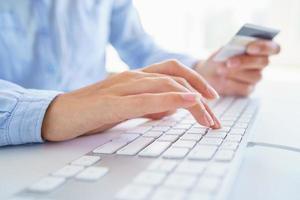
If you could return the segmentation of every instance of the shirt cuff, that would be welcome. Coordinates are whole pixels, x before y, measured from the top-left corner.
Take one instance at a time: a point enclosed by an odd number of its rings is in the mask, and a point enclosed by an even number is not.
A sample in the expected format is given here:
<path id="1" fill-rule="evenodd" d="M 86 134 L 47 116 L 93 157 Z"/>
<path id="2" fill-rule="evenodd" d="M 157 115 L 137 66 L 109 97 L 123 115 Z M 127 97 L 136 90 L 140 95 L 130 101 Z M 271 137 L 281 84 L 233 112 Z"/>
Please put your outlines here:
<path id="1" fill-rule="evenodd" d="M 26 92 L 22 94 L 18 100 L 15 108 L 11 114 L 10 120 L 8 128 L 8 144 L 13 145 L 28 143 L 39 143 L 43 141 L 41 134 L 41 129 L 44 116 L 46 111 L 48 107 L 52 101 L 57 95 L 62 92 L 54 91 L 28 90 L 26 90 Z"/>

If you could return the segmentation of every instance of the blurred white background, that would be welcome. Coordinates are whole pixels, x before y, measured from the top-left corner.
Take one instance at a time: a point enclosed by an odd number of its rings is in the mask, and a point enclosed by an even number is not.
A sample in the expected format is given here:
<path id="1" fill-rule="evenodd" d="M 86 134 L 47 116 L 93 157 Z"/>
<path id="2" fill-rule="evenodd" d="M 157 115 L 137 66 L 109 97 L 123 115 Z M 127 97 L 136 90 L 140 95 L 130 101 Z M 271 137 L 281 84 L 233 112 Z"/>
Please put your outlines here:
<path id="1" fill-rule="evenodd" d="M 134 3 L 139 12 L 143 26 L 148 33 L 153 36 L 156 42 L 163 47 L 169 50 L 186 53 L 201 58 L 205 58 L 222 46 L 227 43 L 230 39 L 244 23 L 252 23 L 276 28 L 282 31 L 276 39 L 282 46 L 282 53 L 272 59 L 272 65 L 287 68 L 300 67 L 300 0 L 208 0 L 134 0 Z M 108 58 L 107 65 L 110 71 L 119 71 L 125 68 L 125 64 L 121 62 L 116 53 L 110 46 L 108 49 Z"/>

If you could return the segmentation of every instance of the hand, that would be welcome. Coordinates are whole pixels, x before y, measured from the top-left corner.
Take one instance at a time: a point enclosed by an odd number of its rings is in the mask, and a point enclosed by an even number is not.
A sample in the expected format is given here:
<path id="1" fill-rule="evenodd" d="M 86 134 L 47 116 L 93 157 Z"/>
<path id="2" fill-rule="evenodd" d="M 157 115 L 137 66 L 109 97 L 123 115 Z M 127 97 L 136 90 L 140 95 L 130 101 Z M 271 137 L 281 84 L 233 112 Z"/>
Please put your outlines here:
<path id="1" fill-rule="evenodd" d="M 222 95 L 231 95 L 246 96 L 250 94 L 253 90 L 256 84 L 261 80 L 262 76 L 262 72 L 265 67 L 269 64 L 269 56 L 277 54 L 280 52 L 280 46 L 276 43 L 272 41 L 259 40 L 249 44 L 245 54 L 233 57 L 229 59 L 225 62 L 214 62 L 213 59 L 216 53 L 212 55 L 209 59 L 203 62 L 199 62 L 196 66 L 195 70 L 205 77 L 212 86 Z"/>
<path id="2" fill-rule="evenodd" d="M 213 128 L 220 128 L 220 123 L 211 110 L 205 102 L 204 98 L 212 99 L 218 97 L 216 91 L 199 75 L 194 71 L 183 66 L 179 63 L 175 61 L 167 61 L 167 62 L 156 64 L 138 71 L 129 71 L 114 75 L 101 82 L 86 87 L 78 90 L 60 95 L 51 103 L 46 112 L 42 126 L 42 135 L 45 140 L 54 141 L 59 141 L 74 138 L 81 135 L 97 133 L 111 127 L 116 124 L 125 120 L 138 117 L 156 115 L 162 115 L 180 108 L 188 109 L 200 124 Z"/>

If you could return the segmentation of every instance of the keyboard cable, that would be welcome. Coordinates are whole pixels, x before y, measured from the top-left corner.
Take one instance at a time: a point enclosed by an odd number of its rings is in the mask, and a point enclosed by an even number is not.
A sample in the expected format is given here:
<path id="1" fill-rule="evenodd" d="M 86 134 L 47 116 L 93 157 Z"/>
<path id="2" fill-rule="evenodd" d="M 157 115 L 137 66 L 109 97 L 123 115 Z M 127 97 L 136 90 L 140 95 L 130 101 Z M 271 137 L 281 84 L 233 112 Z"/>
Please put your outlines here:
<path id="1" fill-rule="evenodd" d="M 296 152 L 300 152 L 300 148 L 292 147 L 284 145 L 276 144 L 261 142 L 248 142 L 247 147 L 261 146 L 266 147 L 280 149 L 290 151 Z"/>

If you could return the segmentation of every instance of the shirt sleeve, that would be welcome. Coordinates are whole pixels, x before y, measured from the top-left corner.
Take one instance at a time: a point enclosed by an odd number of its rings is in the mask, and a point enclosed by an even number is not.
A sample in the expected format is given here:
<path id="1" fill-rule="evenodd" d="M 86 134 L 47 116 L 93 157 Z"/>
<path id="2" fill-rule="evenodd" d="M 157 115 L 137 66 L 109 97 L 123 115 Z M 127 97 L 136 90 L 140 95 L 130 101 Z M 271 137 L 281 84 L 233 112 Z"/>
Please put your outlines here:
<path id="1" fill-rule="evenodd" d="M 36 143 L 43 142 L 41 135 L 41 128 L 44 116 L 47 109 L 52 100 L 62 92 L 54 91 L 47 91 L 30 89 L 26 89 L 19 86 L 10 82 L 5 81 L 0 79 L 0 146 L 11 145 L 23 144 L 28 143 Z"/>
<path id="2" fill-rule="evenodd" d="M 168 59 L 176 59 L 178 60 L 187 66 L 192 67 L 197 63 L 198 59 L 182 54 L 169 52 L 159 47 L 154 41 L 144 30 L 141 24 L 137 11 L 134 7 L 131 0 L 114 0 L 114 6 L 112 11 L 111 24 L 110 43 L 115 47 L 119 54 L 122 60 L 128 64 L 131 69 L 135 69 L 144 66 L 148 65 Z"/>

